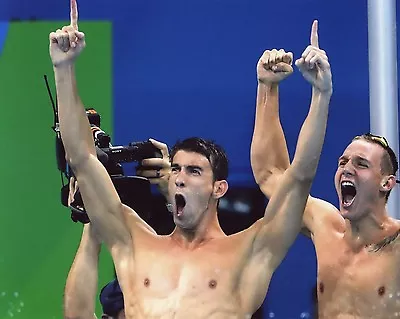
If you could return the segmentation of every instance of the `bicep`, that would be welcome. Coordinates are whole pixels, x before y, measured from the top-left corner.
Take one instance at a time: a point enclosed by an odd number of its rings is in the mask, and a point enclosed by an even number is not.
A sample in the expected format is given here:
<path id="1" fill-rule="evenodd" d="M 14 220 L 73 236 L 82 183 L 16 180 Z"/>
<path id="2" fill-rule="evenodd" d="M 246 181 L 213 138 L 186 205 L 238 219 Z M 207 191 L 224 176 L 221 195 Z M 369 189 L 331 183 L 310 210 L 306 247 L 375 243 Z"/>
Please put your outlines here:
<path id="1" fill-rule="evenodd" d="M 256 115 L 256 122 L 251 145 L 250 156 L 252 170 L 256 181 L 267 198 L 271 198 L 277 183 L 285 171 L 290 166 L 290 162 L 285 138 L 277 114 L 276 118 L 260 114 L 260 120 Z M 268 122 L 266 126 L 265 120 Z M 265 109 L 261 112 L 264 113 Z"/>
<path id="2" fill-rule="evenodd" d="M 295 177 L 291 169 L 288 169 L 282 178 L 276 191 L 268 203 L 263 221 L 261 225 L 255 241 L 256 251 L 260 250 L 264 250 L 272 252 L 273 258 L 276 259 L 278 264 L 285 255 L 287 251 L 294 241 L 301 230 L 303 214 L 311 185 L 311 180 L 302 180 Z"/>

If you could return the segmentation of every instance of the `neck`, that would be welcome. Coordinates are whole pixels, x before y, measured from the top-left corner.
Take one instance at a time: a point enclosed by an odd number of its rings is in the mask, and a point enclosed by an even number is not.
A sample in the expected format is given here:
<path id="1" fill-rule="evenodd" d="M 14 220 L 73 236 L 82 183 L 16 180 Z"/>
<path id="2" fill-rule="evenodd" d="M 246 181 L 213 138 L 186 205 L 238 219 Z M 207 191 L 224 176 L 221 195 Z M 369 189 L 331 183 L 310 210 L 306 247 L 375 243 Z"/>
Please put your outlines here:
<path id="1" fill-rule="evenodd" d="M 212 239 L 220 237 L 225 236 L 224 232 L 222 230 L 218 221 L 216 208 L 212 210 L 207 210 L 204 217 L 196 228 L 192 229 L 185 229 L 180 227 L 176 227 L 171 235 L 171 239 L 178 243 L 179 246 L 189 249 L 193 249 L 198 247 L 202 245 Z"/>
<path id="2" fill-rule="evenodd" d="M 399 226 L 397 222 L 388 216 L 385 203 L 379 207 L 375 207 L 374 209 L 363 215 L 362 219 L 354 220 L 346 220 L 346 230 L 345 237 L 354 250 L 359 250 L 366 246 L 377 244 L 387 237 L 392 235 L 399 230 Z"/>

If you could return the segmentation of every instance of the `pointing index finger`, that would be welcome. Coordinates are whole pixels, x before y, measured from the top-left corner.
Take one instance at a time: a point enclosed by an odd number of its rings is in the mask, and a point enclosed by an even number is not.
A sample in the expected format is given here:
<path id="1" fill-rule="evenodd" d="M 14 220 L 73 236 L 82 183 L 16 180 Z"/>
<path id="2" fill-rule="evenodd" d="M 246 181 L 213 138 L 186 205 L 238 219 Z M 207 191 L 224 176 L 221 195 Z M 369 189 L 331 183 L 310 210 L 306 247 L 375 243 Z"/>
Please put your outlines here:
<path id="1" fill-rule="evenodd" d="M 76 0 L 70 0 L 70 18 L 71 26 L 76 30 L 78 30 L 78 13 L 77 4 Z"/>
<path id="2" fill-rule="evenodd" d="M 318 31 L 318 20 L 314 20 L 312 27 L 310 39 L 310 44 L 315 47 L 318 48 L 319 48 Z"/>

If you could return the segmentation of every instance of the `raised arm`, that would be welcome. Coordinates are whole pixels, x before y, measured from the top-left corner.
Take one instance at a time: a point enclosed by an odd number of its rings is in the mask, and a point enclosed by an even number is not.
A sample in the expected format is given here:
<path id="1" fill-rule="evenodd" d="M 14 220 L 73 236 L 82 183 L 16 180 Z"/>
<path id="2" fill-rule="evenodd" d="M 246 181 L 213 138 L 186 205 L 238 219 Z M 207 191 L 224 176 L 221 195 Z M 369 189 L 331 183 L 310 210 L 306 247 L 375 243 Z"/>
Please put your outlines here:
<path id="1" fill-rule="evenodd" d="M 98 275 L 98 261 L 101 244 L 90 224 L 85 224 L 80 244 L 74 260 L 69 272 L 66 283 L 64 297 L 64 319 L 91 319 L 96 318 L 95 314 L 95 299 L 97 291 Z"/>
<path id="2" fill-rule="evenodd" d="M 258 62 L 257 67 L 258 86 L 257 93 L 255 122 L 253 136 L 251 146 L 251 164 L 254 176 L 258 185 L 266 197 L 270 198 L 277 185 L 279 180 L 284 172 L 290 165 L 288 152 L 284 135 L 279 117 L 279 83 L 293 72 L 291 65 L 293 60 L 293 56 L 291 52 L 286 52 L 282 49 L 278 51 L 274 49 L 265 51 Z"/>
<path id="3" fill-rule="evenodd" d="M 64 319 L 96 319 L 95 312 L 95 297 L 97 292 L 98 272 L 98 262 L 101 245 L 98 235 L 90 224 L 83 225 L 83 231 L 80 243 L 72 265 L 67 278 L 64 294 Z M 70 181 L 68 205 L 72 202 L 77 188 L 77 184 L 75 179 L 71 177 Z"/>
<path id="4" fill-rule="evenodd" d="M 60 128 L 62 140 L 66 151 L 67 160 L 71 166 L 78 181 L 83 200 L 91 222 L 101 234 L 102 238 L 113 254 L 113 249 L 118 242 L 131 248 L 131 237 L 130 230 L 131 218 L 135 218 L 140 223 L 139 217 L 131 210 L 122 204 L 109 175 L 97 157 L 93 139 L 89 124 L 83 105 L 79 97 L 75 77 L 74 61 L 85 47 L 85 35 L 78 30 L 78 14 L 76 0 L 71 0 L 71 24 L 50 34 L 50 55 L 53 63 L 58 100 Z"/>
<path id="5" fill-rule="evenodd" d="M 317 22 L 314 21 L 311 34 L 311 45 L 307 47 L 301 58 L 297 60 L 296 64 L 306 80 L 312 84 L 313 90 L 310 109 L 301 129 L 293 162 L 280 179 L 266 209 L 265 218 L 259 221 L 259 231 L 255 243 L 256 252 L 265 249 L 272 254 L 271 261 L 275 267 L 281 262 L 301 229 L 303 214 L 313 179 L 315 175 L 325 135 L 329 104 L 332 91 L 332 84 L 330 67 L 326 53 L 318 48 Z"/>

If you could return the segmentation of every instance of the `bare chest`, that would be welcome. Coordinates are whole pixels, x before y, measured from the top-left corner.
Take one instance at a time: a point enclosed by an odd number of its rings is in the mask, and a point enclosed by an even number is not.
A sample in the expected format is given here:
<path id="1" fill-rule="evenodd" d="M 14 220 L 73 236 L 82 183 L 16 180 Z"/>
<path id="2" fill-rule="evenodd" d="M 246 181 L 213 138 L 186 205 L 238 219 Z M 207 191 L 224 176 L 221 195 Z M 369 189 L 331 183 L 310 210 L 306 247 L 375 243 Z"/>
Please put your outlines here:
<path id="1" fill-rule="evenodd" d="M 238 261 L 232 256 L 224 255 L 224 258 L 217 254 L 209 254 L 193 253 L 182 255 L 171 252 L 164 254 L 148 252 L 142 252 L 136 260 L 135 271 L 134 275 L 135 281 L 135 288 L 144 292 L 160 294 L 170 294 L 175 291 L 178 291 L 184 295 L 197 294 L 203 291 L 210 292 L 214 292 L 231 289 L 234 283 L 236 277 L 238 277 L 240 271 Z"/>
<path id="2" fill-rule="evenodd" d="M 392 249 L 388 248 L 376 252 L 367 247 L 356 253 L 351 250 L 341 239 L 331 238 L 329 246 L 327 242 L 316 243 L 316 247 L 318 259 L 318 279 L 317 286 L 320 312 L 325 313 L 330 318 L 335 318 L 339 313 L 368 318 L 372 314 L 377 318 L 390 318 L 387 313 L 400 312 L 400 282 L 398 256 Z"/>
<path id="3" fill-rule="evenodd" d="M 126 310 L 136 317 L 151 318 L 178 318 L 190 314 L 195 317 L 202 318 L 236 318 L 242 311 L 240 307 L 240 285 L 244 266 L 242 253 L 239 246 L 234 249 L 227 249 L 227 247 L 207 247 L 207 249 L 198 249 L 191 251 L 184 250 L 174 247 L 166 247 L 162 246 L 150 247 L 136 252 L 133 266 L 127 274 L 129 286 L 125 291 L 129 294 L 126 306 Z"/>

